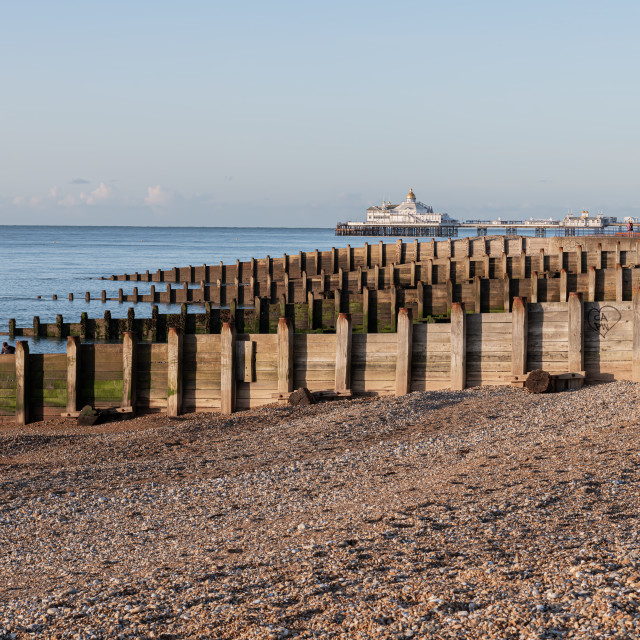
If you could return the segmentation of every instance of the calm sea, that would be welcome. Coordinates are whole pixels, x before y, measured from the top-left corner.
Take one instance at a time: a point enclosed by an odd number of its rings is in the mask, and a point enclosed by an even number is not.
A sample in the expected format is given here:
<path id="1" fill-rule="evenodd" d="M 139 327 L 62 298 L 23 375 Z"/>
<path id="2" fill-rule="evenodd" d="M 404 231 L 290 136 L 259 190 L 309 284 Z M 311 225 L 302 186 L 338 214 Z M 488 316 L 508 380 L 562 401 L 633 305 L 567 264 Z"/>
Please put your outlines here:
<path id="1" fill-rule="evenodd" d="M 253 228 L 90 227 L 65 226 L 0 226 L 0 333 L 8 332 L 9 318 L 15 318 L 18 327 L 31 327 L 36 314 L 44 322 L 54 322 L 58 313 L 68 322 L 78 322 L 83 311 L 87 311 L 90 317 L 102 317 L 107 308 L 114 318 L 125 317 L 131 303 L 99 302 L 101 289 L 106 289 L 108 297 L 117 297 L 119 287 L 129 294 L 136 283 L 99 280 L 101 276 L 147 270 L 167 269 L 176 266 L 211 264 L 269 256 L 280 257 L 283 253 L 294 254 L 300 251 L 327 250 L 332 247 L 363 246 L 365 238 L 336 237 L 331 229 Z M 66 348 L 66 341 L 41 339 L 29 341 L 32 353 L 63 352 Z M 151 313 L 149 302 L 135 305 L 136 317 L 149 317 Z M 160 312 L 179 312 L 179 307 L 160 304 Z M 140 294 L 148 292 L 149 283 L 137 283 Z M 90 291 L 95 300 L 85 303 L 85 291 Z M 67 300 L 70 292 L 74 293 L 74 302 Z M 378 238 L 369 238 L 369 242 L 378 242 Z M 52 294 L 58 294 L 58 300 L 52 300 Z M 384 240 L 392 243 L 392 237 Z"/>

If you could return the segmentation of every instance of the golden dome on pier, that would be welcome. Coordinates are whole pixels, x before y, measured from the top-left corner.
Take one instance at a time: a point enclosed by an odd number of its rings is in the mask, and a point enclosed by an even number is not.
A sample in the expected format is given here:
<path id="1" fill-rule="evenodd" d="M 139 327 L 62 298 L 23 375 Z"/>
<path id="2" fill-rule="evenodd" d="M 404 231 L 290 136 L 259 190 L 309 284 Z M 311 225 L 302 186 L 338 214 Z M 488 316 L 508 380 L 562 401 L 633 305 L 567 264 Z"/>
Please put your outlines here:
<path id="1" fill-rule="evenodd" d="M 410 188 L 410 192 L 408 194 L 407 199 L 411 199 L 415 200 L 416 198 L 416 197 L 412 189 L 413 188 Z"/>

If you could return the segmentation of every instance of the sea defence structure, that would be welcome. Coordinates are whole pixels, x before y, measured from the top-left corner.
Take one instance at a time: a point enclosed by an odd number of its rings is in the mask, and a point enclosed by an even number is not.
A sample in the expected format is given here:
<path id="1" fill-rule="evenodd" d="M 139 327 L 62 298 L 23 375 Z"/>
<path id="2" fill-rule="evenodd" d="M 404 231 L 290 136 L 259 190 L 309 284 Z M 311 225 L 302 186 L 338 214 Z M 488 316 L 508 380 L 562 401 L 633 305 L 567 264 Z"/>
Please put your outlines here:
<path id="1" fill-rule="evenodd" d="M 81 323 L 41 323 L 35 318 L 33 328 L 9 327 L 14 336 L 45 335 L 68 339 L 67 354 L 29 354 L 27 343 L 18 342 L 16 355 L 0 357 L 0 416 L 20 421 L 76 412 L 82 404 L 121 409 L 127 412 L 217 410 L 227 412 L 283 399 L 299 385 L 332 395 L 387 394 L 485 384 L 508 384 L 531 369 L 543 368 L 553 373 L 586 373 L 588 380 L 640 379 L 640 263 L 636 238 L 582 238 L 573 244 L 553 238 L 490 237 L 451 241 L 382 244 L 249 262 L 201 268 L 204 276 L 218 278 L 237 293 L 248 279 L 257 287 L 268 281 L 272 296 L 256 297 L 253 308 L 217 307 L 207 300 L 204 313 L 192 314 L 186 301 L 180 314 L 159 314 L 156 307 L 151 318 L 135 318 L 132 308 L 124 319 L 82 317 Z M 193 291 L 187 285 L 200 276 L 192 266 L 153 274 L 184 286 L 171 291 Z M 122 338 L 121 344 L 85 344 L 81 338 Z"/>

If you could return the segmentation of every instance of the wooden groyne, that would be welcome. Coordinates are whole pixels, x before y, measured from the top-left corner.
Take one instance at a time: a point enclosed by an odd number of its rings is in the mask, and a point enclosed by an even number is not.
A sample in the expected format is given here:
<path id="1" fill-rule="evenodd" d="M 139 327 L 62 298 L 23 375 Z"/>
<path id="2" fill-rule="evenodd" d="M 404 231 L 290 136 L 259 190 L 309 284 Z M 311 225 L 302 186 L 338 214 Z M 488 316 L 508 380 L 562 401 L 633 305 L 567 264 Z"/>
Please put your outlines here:
<path id="1" fill-rule="evenodd" d="M 314 391 L 341 396 L 364 394 L 385 395 L 437 389 L 457 389 L 483 384 L 505 384 L 533 369 L 542 368 L 553 373 L 585 372 L 589 380 L 640 380 L 640 288 L 636 288 L 630 301 L 586 302 L 579 293 L 571 293 L 566 301 L 550 303 L 528 303 L 517 296 L 509 313 L 469 313 L 461 303 L 453 303 L 449 322 L 415 323 L 410 309 L 399 309 L 394 333 L 356 334 L 350 314 L 339 314 L 334 334 L 295 333 L 291 318 L 280 318 L 275 334 L 237 333 L 233 322 L 224 322 L 219 334 L 185 335 L 180 327 L 169 328 L 166 342 L 141 343 L 133 332 L 126 332 L 122 344 L 82 344 L 77 337 L 68 337 L 66 354 L 30 354 L 27 342 L 18 341 L 15 355 L 0 357 L 0 416 L 23 424 L 31 420 L 75 413 L 85 403 L 101 408 L 117 407 L 126 412 L 167 411 L 169 415 L 209 409 L 226 413 L 285 399 L 293 389 L 304 385 Z"/>

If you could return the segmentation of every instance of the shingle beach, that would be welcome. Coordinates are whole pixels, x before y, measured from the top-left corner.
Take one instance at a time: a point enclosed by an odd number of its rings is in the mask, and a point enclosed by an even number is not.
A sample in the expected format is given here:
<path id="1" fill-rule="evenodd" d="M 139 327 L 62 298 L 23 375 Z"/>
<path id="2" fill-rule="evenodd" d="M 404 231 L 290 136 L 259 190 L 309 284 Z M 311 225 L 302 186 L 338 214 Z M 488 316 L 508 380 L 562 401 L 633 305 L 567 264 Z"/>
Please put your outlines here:
<path id="1" fill-rule="evenodd" d="M 640 638 L 640 555 L 637 520 L 640 501 L 640 384 L 617 382 L 539 397 L 518 389 L 499 387 L 411 394 L 403 397 L 327 402 L 304 408 L 274 405 L 229 416 L 196 413 L 172 419 L 160 414 L 85 429 L 63 419 L 21 427 L 0 427 L 0 638 L 210 638 L 214 639 L 295 638 L 393 639 L 406 638 Z"/>

